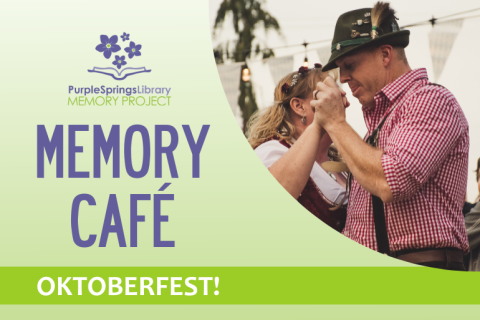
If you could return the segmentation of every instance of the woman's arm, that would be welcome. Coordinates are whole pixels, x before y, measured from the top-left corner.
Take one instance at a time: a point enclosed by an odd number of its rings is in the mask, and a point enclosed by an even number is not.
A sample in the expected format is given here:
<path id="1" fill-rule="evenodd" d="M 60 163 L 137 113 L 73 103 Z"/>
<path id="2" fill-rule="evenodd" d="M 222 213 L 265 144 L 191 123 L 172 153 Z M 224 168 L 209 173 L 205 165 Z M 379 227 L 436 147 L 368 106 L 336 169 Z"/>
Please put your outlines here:
<path id="1" fill-rule="evenodd" d="M 314 164 L 321 138 L 325 132 L 315 121 L 310 125 L 308 126 L 300 137 L 290 149 L 279 159 L 275 163 L 269 167 L 269 170 L 276 179 L 296 200 L 299 197 L 307 182 Z"/>

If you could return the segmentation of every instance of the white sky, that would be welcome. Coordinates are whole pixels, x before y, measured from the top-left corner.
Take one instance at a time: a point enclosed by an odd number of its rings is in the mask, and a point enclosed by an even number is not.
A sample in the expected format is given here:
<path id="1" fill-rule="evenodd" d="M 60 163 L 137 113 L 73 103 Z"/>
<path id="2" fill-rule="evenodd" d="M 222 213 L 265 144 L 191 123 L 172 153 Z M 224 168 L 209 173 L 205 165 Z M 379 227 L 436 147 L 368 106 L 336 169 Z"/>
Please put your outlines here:
<path id="1" fill-rule="evenodd" d="M 470 148 L 468 193 L 468 200 L 472 202 L 478 194 L 478 190 L 473 171 L 476 165 L 476 161 L 480 156 L 480 101 L 477 93 L 480 86 L 480 64 L 477 57 L 480 53 L 480 18 L 465 20 L 461 31 L 456 40 L 442 74 L 438 82 L 448 88 L 456 97 L 462 107 L 470 126 Z M 269 32 L 266 37 L 262 29 L 256 33 L 256 41 L 263 47 L 274 47 L 299 44 L 305 41 L 312 42 L 332 38 L 336 21 L 339 15 L 347 11 L 372 6 L 375 1 L 355 0 L 328 1 L 300 0 L 266 0 L 263 6 L 265 10 L 269 11 L 278 21 L 282 30 L 282 36 L 278 36 L 275 32 Z M 480 1 L 464 0 L 451 1 L 439 0 L 390 0 L 391 5 L 396 11 L 400 26 L 428 20 L 435 16 L 436 18 L 473 9 L 480 8 Z M 427 35 L 432 28 L 429 26 L 411 28 L 410 46 L 406 48 L 407 57 L 412 68 L 424 67 L 428 69 L 430 80 L 434 82 Z M 363 118 L 357 101 L 350 97 L 352 104 L 347 113 L 347 119 L 362 136 L 365 132 Z M 212 43 L 214 47 L 223 42 L 236 39 L 231 20 L 227 20 L 222 29 L 212 36 Z M 276 49 L 274 54 L 278 57 L 304 52 L 303 46 L 284 49 Z M 210 24 L 213 28 L 216 13 L 220 4 L 223 0 L 210 0 Z M 480 10 L 451 18 L 480 15 Z M 320 44 L 308 46 L 308 49 L 314 49 L 330 43 L 325 42 Z M 348 86 L 343 88 L 350 94 Z"/>

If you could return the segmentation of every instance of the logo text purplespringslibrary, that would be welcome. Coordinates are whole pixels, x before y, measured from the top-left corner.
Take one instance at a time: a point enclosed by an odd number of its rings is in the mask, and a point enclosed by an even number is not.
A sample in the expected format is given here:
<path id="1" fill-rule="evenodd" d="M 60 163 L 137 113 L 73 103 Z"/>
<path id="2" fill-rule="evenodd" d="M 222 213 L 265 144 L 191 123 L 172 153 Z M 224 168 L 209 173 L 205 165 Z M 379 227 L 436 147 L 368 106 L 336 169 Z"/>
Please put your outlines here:
<path id="1" fill-rule="evenodd" d="M 99 87 L 94 87 L 93 85 L 89 87 L 82 87 L 68 86 L 68 94 L 86 95 L 91 94 L 102 94 L 106 95 L 117 94 L 124 94 L 128 96 L 135 94 L 165 94 L 168 96 L 172 88 L 166 87 L 150 87 L 146 85 L 139 86 L 135 87 L 122 87 L 118 86 L 112 87 L 103 86 Z"/>

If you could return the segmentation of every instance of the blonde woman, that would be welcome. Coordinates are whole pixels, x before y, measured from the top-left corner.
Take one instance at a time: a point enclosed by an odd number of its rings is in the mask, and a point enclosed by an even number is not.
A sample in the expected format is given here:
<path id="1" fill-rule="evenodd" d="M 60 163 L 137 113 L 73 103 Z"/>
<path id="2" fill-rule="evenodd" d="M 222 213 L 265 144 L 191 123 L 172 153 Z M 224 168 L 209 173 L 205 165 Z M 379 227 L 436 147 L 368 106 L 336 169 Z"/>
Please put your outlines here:
<path id="1" fill-rule="evenodd" d="M 321 64 L 315 64 L 315 69 L 300 68 L 298 72 L 290 73 L 281 80 L 275 88 L 273 105 L 254 114 L 249 121 L 247 129 L 248 140 L 257 155 L 275 178 L 285 189 L 307 209 L 321 220 L 339 232 L 343 229 L 346 214 L 344 206 L 346 179 L 346 175 L 341 173 L 327 172 L 321 167 L 322 163 L 336 157 L 330 137 L 319 124 L 318 117 L 310 105 L 317 83 L 324 80 L 328 74 L 321 72 Z M 348 102 L 344 96 L 344 104 L 348 107 Z M 333 212 L 332 207 L 341 207 Z M 336 73 L 329 72 L 336 78 Z"/>

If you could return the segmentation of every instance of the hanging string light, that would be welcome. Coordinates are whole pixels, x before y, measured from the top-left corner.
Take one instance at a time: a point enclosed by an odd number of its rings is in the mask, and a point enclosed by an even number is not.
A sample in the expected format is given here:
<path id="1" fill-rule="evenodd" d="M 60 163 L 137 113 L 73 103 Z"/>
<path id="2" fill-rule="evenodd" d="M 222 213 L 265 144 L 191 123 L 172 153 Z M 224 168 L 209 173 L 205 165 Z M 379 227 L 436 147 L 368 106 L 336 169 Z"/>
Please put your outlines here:
<path id="1" fill-rule="evenodd" d="M 470 13 L 476 11 L 480 11 L 480 8 L 476 8 L 470 10 L 456 13 L 445 16 L 438 18 L 432 17 L 432 19 L 425 21 L 421 21 L 419 22 L 401 26 L 400 29 L 402 30 L 408 28 L 425 25 L 425 24 L 429 24 L 433 26 L 437 23 L 438 20 L 441 20 L 455 16 Z M 310 43 L 306 43 L 306 41 L 302 44 L 297 44 L 287 45 L 275 47 L 261 49 L 260 52 L 263 52 L 267 50 L 271 51 L 277 49 L 281 49 L 299 46 L 305 46 L 305 52 L 307 44 L 317 44 L 321 43 L 330 42 L 332 39 L 324 39 L 326 40 L 314 41 Z M 235 55 L 236 51 L 230 52 L 227 49 L 224 53 L 217 51 L 219 50 L 214 50 L 214 54 L 223 55 L 227 60 L 231 58 Z M 464 20 L 474 18 L 479 18 L 478 14 L 473 16 L 469 16 L 458 18 Z M 308 66 L 308 59 L 305 53 L 304 66 Z M 250 52 L 250 50 L 245 50 L 241 52 Z"/>
<path id="2" fill-rule="evenodd" d="M 305 56 L 303 66 L 304 67 L 308 68 L 309 64 L 308 65 L 307 49 L 308 44 L 305 40 L 303 44 L 303 45 L 305 48 Z"/>

